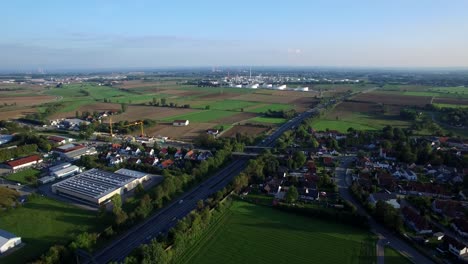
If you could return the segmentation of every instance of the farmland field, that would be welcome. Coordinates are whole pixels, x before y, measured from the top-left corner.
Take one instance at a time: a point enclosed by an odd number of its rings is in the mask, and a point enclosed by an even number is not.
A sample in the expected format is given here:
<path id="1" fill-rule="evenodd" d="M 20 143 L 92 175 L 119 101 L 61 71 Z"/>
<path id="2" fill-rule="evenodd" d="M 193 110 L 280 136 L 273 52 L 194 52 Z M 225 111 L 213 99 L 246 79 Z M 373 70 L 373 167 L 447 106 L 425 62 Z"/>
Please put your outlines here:
<path id="1" fill-rule="evenodd" d="M 85 231 L 92 231 L 97 229 L 101 224 L 97 220 L 94 212 L 83 210 L 62 202 L 43 197 L 36 197 L 21 207 L 8 211 L 0 212 L 0 229 L 6 230 L 16 235 L 21 237 L 25 245 L 10 255 L 0 259 L 0 263 L 26 263 L 38 257 L 54 244 L 66 244 L 72 240 L 78 234 Z"/>
<path id="2" fill-rule="evenodd" d="M 377 103 L 392 105 L 396 105 L 409 106 L 409 105 L 424 106 L 431 103 L 432 96 L 422 96 L 406 95 L 399 93 L 377 92 L 371 92 L 369 93 L 364 93 L 358 95 L 352 98 L 357 101 Z"/>
<path id="3" fill-rule="evenodd" d="M 313 122 L 314 129 L 319 131 L 328 129 L 342 132 L 346 132 L 351 127 L 358 130 L 379 130 L 388 125 L 404 128 L 410 125 L 407 121 L 400 120 L 399 113 L 401 106 L 393 105 L 385 105 L 385 114 L 383 111 L 383 106 L 372 102 L 360 102 L 350 101 L 341 103 L 332 110 Z"/>
<path id="4" fill-rule="evenodd" d="M 275 111 L 288 110 L 292 108 L 291 105 L 283 104 L 269 104 L 265 105 L 261 105 L 254 107 L 252 107 L 245 111 L 256 113 L 261 113 L 266 112 L 269 110 Z"/>
<path id="5" fill-rule="evenodd" d="M 166 118 L 163 120 L 168 121 L 172 121 L 177 119 L 181 119 L 183 120 L 187 119 L 194 123 L 199 122 L 199 123 L 204 122 L 208 122 L 227 117 L 228 117 L 237 113 L 231 111 L 215 110 L 202 110 L 204 111 L 199 111 L 191 113 L 181 115 L 173 116 L 169 118 Z"/>
<path id="6" fill-rule="evenodd" d="M 248 135 L 254 135 L 252 136 L 258 135 L 268 130 L 270 128 L 264 127 L 255 126 L 243 125 L 236 125 L 229 129 L 221 135 L 223 136 L 221 137 L 233 137 L 238 133 Z"/>
<path id="7" fill-rule="evenodd" d="M 411 264 L 412 262 L 410 261 L 400 253 L 392 248 L 387 246 L 384 249 L 384 259 L 385 263 L 394 264 Z"/>
<path id="8" fill-rule="evenodd" d="M 283 118 L 279 118 L 265 117 L 257 117 L 250 119 L 249 122 L 256 123 L 262 123 L 277 124 L 281 124 L 287 122 L 287 119 Z"/>
<path id="9" fill-rule="evenodd" d="M 236 201 L 226 213 L 200 239 L 197 244 L 188 249 L 180 263 L 324 263 L 375 263 L 375 241 L 369 233 L 363 230 L 340 224 L 295 215 L 283 212 L 270 208 L 251 204 L 240 201 Z"/>

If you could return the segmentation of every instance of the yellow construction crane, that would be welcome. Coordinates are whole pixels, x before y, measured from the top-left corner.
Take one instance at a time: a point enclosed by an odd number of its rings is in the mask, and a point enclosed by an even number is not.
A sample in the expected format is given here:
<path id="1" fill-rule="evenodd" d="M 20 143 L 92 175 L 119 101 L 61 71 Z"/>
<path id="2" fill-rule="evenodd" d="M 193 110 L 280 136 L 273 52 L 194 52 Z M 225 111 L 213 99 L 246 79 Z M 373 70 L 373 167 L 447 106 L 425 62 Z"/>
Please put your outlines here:
<path id="1" fill-rule="evenodd" d="M 131 124 L 125 126 L 123 127 L 128 127 L 138 125 L 140 125 L 141 133 L 140 137 L 141 136 L 142 138 L 145 134 L 144 135 L 144 130 L 143 125 L 144 125 L 143 121 L 139 121 L 135 122 Z"/>

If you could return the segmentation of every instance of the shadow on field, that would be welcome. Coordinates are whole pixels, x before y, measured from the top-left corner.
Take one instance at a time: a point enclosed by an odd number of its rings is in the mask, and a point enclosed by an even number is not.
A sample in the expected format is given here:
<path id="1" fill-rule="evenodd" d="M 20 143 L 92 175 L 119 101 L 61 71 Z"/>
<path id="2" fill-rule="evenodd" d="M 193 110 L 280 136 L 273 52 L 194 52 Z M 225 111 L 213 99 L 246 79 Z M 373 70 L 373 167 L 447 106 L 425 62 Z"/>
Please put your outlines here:
<path id="1" fill-rule="evenodd" d="M 43 204 L 33 201 L 24 206 L 26 207 L 25 208 L 43 211 L 49 211 L 65 213 L 77 215 L 75 214 L 81 214 L 80 209 L 76 208 L 73 208 L 58 206 L 50 204 Z"/>

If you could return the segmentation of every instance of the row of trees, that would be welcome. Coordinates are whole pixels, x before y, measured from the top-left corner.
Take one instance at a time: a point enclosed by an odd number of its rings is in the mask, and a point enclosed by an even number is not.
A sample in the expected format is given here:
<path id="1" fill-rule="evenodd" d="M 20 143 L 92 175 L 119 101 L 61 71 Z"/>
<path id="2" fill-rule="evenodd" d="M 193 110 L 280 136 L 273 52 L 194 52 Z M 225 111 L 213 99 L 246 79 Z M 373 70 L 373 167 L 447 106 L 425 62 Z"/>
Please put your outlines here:
<path id="1" fill-rule="evenodd" d="M 12 159 L 12 158 L 16 158 L 30 154 L 31 154 L 37 151 L 37 145 L 35 144 L 27 144 L 29 145 L 25 145 L 14 148 L 2 149 L 0 149 L 0 162 L 6 161 Z"/>
<path id="2" fill-rule="evenodd" d="M 279 111 L 268 109 L 267 111 L 263 113 L 266 117 L 274 117 L 279 118 L 292 119 L 297 113 L 296 111 L 292 109 L 290 110 L 277 110 Z"/>

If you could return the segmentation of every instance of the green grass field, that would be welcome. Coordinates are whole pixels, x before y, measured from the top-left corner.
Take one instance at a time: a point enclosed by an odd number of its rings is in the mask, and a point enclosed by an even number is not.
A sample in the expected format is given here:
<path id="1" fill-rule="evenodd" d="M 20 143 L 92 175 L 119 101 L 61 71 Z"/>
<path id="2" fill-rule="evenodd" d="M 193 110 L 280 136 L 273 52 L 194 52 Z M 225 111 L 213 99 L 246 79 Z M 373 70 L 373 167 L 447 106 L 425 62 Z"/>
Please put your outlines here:
<path id="1" fill-rule="evenodd" d="M 314 129 L 319 131 L 328 129 L 332 130 L 336 130 L 341 132 L 345 132 L 351 127 L 357 130 L 379 130 L 388 125 L 402 128 L 406 127 L 410 125 L 407 121 L 400 120 L 398 116 L 385 115 L 381 114 L 369 115 L 364 113 L 354 112 L 349 112 L 349 114 L 343 115 L 337 114 L 332 111 L 323 117 L 314 121 L 313 123 Z M 335 117 L 338 116 L 338 119 Z"/>
<path id="2" fill-rule="evenodd" d="M 404 85 L 387 85 L 382 88 L 378 89 L 381 93 L 392 94 L 404 95 L 415 96 L 430 96 L 440 98 L 468 98 L 468 88 L 464 87 L 430 87 L 426 86 Z"/>
<path id="3" fill-rule="evenodd" d="M 250 107 L 256 105 L 256 103 L 252 102 L 237 100 L 223 100 L 219 101 L 208 101 L 204 104 L 201 104 L 202 107 L 209 105 L 210 109 L 217 110 L 239 111 L 243 108 L 245 108 Z"/>
<path id="4" fill-rule="evenodd" d="M 280 118 L 266 117 L 257 117 L 249 119 L 249 121 L 263 123 L 277 124 L 281 124 L 286 122 L 288 121 L 284 118 Z"/>
<path id="5" fill-rule="evenodd" d="M 468 105 L 452 104 L 435 103 L 433 105 L 437 106 L 441 108 L 445 107 L 446 108 L 468 108 Z"/>
<path id="6" fill-rule="evenodd" d="M 22 170 L 18 172 L 6 176 L 6 179 L 13 181 L 18 182 L 22 184 L 28 184 L 32 182 L 30 181 L 28 181 L 27 178 L 36 178 L 40 175 L 40 171 L 32 168 L 30 168 L 28 169 Z"/>
<path id="7" fill-rule="evenodd" d="M 178 119 L 183 119 L 181 120 L 187 119 L 191 122 L 201 123 L 208 122 L 227 117 L 234 115 L 237 112 L 218 110 L 205 110 L 203 111 L 195 112 L 187 114 L 175 116 L 163 119 L 163 121 L 172 121 Z"/>
<path id="8" fill-rule="evenodd" d="M 303 217 L 279 211 L 271 208 L 255 205 L 240 201 L 236 201 L 224 216 L 219 219 L 217 223 L 207 231 L 197 244 L 187 250 L 180 263 L 261 263 L 340 263 L 375 263 L 375 239 L 368 232 L 348 226 L 326 221 Z"/>
<path id="9" fill-rule="evenodd" d="M 9 263 L 13 264 L 20 263 L 26 263 L 38 257 L 46 251 L 51 246 L 55 244 L 66 244 L 72 240 L 78 234 L 85 231 L 94 231 L 104 226 L 96 219 L 95 212 L 88 211 L 74 207 L 70 205 L 43 197 L 37 197 L 30 201 L 26 202 L 24 206 L 10 211 L 0 212 L 0 228 L 21 237 L 25 245 L 20 249 L 5 257 L 0 259 L 0 263 Z"/>
<path id="10" fill-rule="evenodd" d="M 247 112 L 258 113 L 263 113 L 268 111 L 269 110 L 275 111 L 288 110 L 292 108 L 292 106 L 287 104 L 282 104 L 275 103 L 271 104 L 265 105 L 260 105 L 260 106 L 248 109 Z"/>
<path id="11" fill-rule="evenodd" d="M 377 128 L 375 127 L 369 126 L 365 124 L 362 124 L 350 121 L 345 121 L 337 120 L 339 121 L 331 120 L 318 120 L 313 123 L 313 126 L 315 130 L 320 131 L 324 131 L 328 129 L 331 130 L 336 130 L 340 132 L 346 133 L 349 128 L 351 127 L 355 129 L 356 130 L 377 130 Z"/>
<path id="12" fill-rule="evenodd" d="M 402 255 L 397 251 L 390 247 L 387 247 L 387 245 L 384 249 L 384 262 L 387 264 L 411 264 L 412 262 Z"/>

